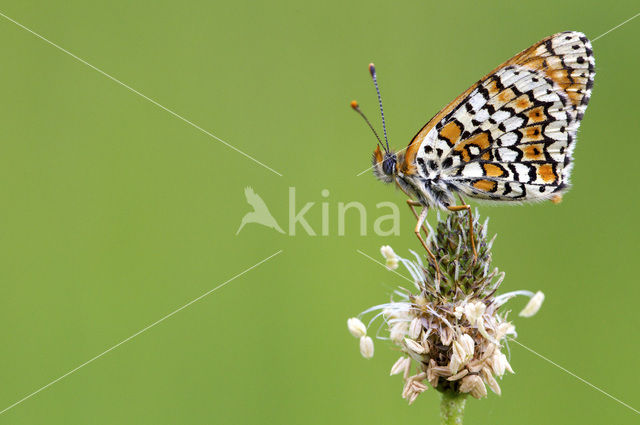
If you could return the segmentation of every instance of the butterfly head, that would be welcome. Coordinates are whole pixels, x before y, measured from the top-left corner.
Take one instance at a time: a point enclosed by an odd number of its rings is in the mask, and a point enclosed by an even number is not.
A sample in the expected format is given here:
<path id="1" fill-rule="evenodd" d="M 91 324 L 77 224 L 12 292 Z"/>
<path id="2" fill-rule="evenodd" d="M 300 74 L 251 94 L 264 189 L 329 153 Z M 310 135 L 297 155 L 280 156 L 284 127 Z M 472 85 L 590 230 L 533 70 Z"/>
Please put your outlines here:
<path id="1" fill-rule="evenodd" d="M 397 165 L 398 159 L 396 153 L 391 151 L 382 151 L 378 145 L 373 154 L 372 162 L 374 174 L 378 179 L 386 183 L 390 183 L 394 181 L 394 177 L 397 173 Z"/>

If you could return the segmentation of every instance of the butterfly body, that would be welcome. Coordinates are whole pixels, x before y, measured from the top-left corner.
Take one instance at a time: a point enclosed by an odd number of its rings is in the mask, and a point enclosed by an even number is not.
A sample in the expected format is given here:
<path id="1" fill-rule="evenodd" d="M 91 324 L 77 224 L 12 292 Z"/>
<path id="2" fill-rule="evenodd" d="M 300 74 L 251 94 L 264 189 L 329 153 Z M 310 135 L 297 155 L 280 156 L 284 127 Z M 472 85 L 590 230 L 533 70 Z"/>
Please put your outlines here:
<path id="1" fill-rule="evenodd" d="M 383 153 L 378 146 L 373 156 L 374 175 L 384 182 L 396 184 L 424 207 L 447 210 L 456 205 L 455 195 L 465 195 L 479 200 L 516 203 L 558 199 L 569 187 L 576 133 L 589 101 L 595 73 L 593 54 L 589 40 L 580 32 L 564 32 L 549 37 L 535 44 L 501 65 L 472 86 L 431 119 L 411 141 L 404 152 L 394 153 L 387 149 Z"/>
<path id="2" fill-rule="evenodd" d="M 399 168 L 398 164 L 402 164 L 405 154 L 401 152 L 397 154 L 391 152 L 386 155 L 395 157 L 394 172 L 394 178 L 390 178 L 390 174 L 385 174 L 382 166 L 376 163 L 376 156 L 384 155 L 378 148 L 374 153 L 374 175 L 384 182 L 389 183 L 395 182 L 403 191 L 413 199 L 415 199 L 422 205 L 429 207 L 437 207 L 442 209 L 455 204 L 454 193 L 452 189 L 451 183 L 446 181 L 437 171 L 430 173 L 426 178 L 415 172 L 407 172 Z"/>

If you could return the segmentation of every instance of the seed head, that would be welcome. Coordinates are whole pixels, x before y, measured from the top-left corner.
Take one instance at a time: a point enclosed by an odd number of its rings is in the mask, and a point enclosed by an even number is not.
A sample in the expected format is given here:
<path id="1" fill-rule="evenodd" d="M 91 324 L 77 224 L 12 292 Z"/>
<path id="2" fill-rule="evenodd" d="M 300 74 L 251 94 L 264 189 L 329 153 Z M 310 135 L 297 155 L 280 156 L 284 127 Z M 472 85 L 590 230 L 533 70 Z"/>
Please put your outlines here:
<path id="1" fill-rule="evenodd" d="M 475 259 L 469 238 L 467 217 L 452 213 L 444 220 L 439 220 L 435 232 L 431 232 L 427 241 L 438 262 L 439 274 L 429 258 L 412 252 L 414 259 L 401 258 L 388 246 L 382 246 L 381 251 L 388 269 L 395 269 L 401 262 L 414 282 L 414 290 L 400 288 L 393 292 L 399 299 L 367 309 L 366 313 L 380 312 L 374 317 L 385 321 L 390 341 L 404 353 L 391 368 L 390 375 L 401 375 L 404 381 L 402 395 L 410 404 L 430 386 L 440 391 L 451 391 L 470 394 L 476 398 L 486 397 L 488 388 L 500 396 L 501 390 L 496 377 L 501 378 L 507 371 L 514 373 L 503 351 L 508 337 L 516 337 L 515 327 L 507 318 L 508 312 L 502 309 L 504 304 L 517 295 L 529 296 L 530 300 L 519 316 L 530 317 L 538 311 L 544 299 L 543 292 L 517 291 L 495 295 L 505 275 L 491 266 L 491 248 L 495 238 L 486 240 L 487 222 L 480 224 L 476 218 L 474 222 L 474 236 L 478 255 Z M 361 320 L 352 318 L 348 322 L 349 331 L 360 340 L 360 352 L 366 359 L 373 356 L 373 342 Z"/>

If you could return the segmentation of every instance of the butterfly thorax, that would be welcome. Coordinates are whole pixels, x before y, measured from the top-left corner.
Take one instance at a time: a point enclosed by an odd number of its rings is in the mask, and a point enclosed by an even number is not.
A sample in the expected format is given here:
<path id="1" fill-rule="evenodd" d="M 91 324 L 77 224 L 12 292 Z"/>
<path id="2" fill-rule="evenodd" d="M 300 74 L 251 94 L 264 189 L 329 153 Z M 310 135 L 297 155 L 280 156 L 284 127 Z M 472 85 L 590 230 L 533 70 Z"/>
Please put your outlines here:
<path id="1" fill-rule="evenodd" d="M 400 187 L 418 201 L 424 206 L 430 208 L 437 208 L 445 210 L 450 206 L 455 205 L 454 193 L 451 189 L 451 185 L 444 179 L 437 175 L 432 178 L 426 178 L 416 175 L 399 174 L 396 179 Z"/>
<path id="2" fill-rule="evenodd" d="M 415 166 L 413 169 L 404 167 L 404 152 L 396 153 L 390 151 L 383 153 L 377 147 L 373 155 L 373 167 L 374 175 L 381 181 L 385 183 L 396 183 L 401 190 L 411 198 L 419 202 L 426 207 L 446 210 L 448 206 L 454 205 L 455 201 L 452 182 L 448 181 L 437 172 L 430 173 L 428 177 L 424 177 L 415 172 Z"/>

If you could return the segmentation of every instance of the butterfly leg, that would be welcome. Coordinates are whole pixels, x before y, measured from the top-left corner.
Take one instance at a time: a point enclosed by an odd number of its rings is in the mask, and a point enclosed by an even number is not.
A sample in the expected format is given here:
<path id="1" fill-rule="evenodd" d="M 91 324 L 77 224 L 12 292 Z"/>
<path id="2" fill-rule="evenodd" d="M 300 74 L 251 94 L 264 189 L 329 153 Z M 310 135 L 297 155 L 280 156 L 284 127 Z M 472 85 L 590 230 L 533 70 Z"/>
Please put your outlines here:
<path id="1" fill-rule="evenodd" d="M 438 282 L 440 279 L 440 272 L 438 263 L 435 256 L 430 249 L 422 237 L 421 233 L 421 229 L 426 218 L 428 213 L 428 208 L 424 206 L 419 216 L 417 216 L 417 223 L 414 232 L 427 252 L 430 258 L 433 262 L 436 272 L 436 278 Z M 414 212 L 415 212 L 413 205 L 409 204 Z"/>
<path id="2" fill-rule="evenodd" d="M 420 202 L 411 199 L 407 199 L 407 204 L 411 210 L 417 221 L 418 219 L 419 221 L 419 215 L 416 211 L 414 207 L 423 206 Z M 428 237 L 429 233 L 425 225 L 423 223 L 422 228 L 423 232 L 424 230 L 425 236 L 426 237 Z"/>
<path id="3" fill-rule="evenodd" d="M 473 219 L 470 205 L 464 203 L 464 199 L 460 198 L 464 205 L 450 206 L 447 207 L 448 210 L 454 212 L 462 211 L 466 210 L 468 212 L 469 220 L 469 236 L 471 243 L 474 256 L 474 264 L 478 256 L 476 251 L 473 228 Z"/>

